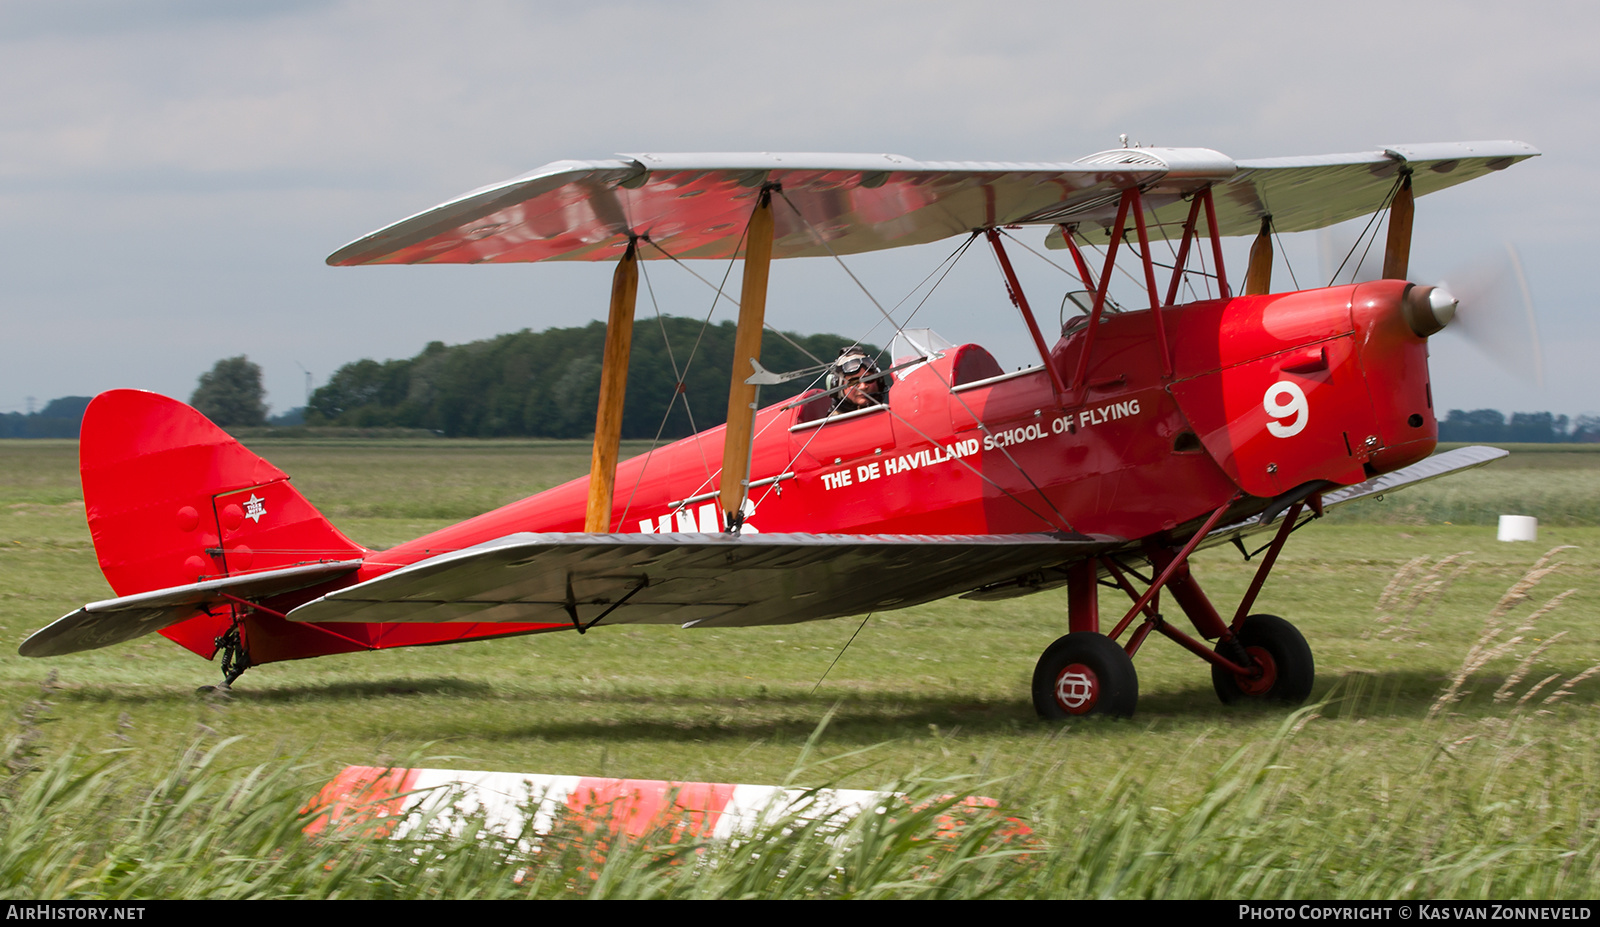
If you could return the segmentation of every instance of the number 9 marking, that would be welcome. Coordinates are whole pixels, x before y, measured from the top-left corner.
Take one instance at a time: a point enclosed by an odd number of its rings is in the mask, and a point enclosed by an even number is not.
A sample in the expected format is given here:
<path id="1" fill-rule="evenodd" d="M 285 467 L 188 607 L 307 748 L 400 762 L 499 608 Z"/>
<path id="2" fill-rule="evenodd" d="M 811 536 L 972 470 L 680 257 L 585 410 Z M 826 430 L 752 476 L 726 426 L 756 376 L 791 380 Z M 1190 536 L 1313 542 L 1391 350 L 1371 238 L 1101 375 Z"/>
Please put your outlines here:
<path id="1" fill-rule="evenodd" d="M 1295 435 L 1304 429 L 1308 419 L 1308 404 L 1305 394 L 1297 384 L 1287 381 L 1279 381 L 1268 388 L 1263 398 L 1263 407 L 1267 414 L 1276 419 L 1285 419 L 1293 416 L 1293 420 L 1288 422 L 1270 421 L 1265 427 L 1276 438 L 1287 438 Z"/>

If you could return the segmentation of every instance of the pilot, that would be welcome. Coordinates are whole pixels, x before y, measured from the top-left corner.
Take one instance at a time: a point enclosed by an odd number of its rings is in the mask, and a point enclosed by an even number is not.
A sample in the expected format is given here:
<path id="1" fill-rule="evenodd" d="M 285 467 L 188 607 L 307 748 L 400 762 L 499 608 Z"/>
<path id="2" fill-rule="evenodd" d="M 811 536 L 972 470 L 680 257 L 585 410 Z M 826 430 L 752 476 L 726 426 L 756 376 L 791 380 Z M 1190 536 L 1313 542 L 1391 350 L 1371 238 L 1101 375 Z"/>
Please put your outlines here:
<path id="1" fill-rule="evenodd" d="M 858 347 L 842 348 L 829 373 L 829 388 L 841 390 L 835 398 L 834 413 L 852 412 L 883 404 L 886 400 L 888 376 L 880 372 L 875 362 Z"/>

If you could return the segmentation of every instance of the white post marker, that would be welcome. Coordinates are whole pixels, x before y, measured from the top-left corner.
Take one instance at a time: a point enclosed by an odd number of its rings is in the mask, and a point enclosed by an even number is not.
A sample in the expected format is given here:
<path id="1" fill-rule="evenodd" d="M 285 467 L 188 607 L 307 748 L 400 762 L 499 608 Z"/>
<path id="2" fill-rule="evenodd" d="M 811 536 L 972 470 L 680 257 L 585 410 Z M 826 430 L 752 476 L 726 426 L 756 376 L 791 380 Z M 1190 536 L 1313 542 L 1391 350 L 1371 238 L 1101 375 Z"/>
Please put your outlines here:
<path id="1" fill-rule="evenodd" d="M 1503 542 L 1524 541 L 1537 541 L 1537 518 L 1531 516 L 1509 515 L 1500 515 L 1498 529 L 1498 540 Z"/>

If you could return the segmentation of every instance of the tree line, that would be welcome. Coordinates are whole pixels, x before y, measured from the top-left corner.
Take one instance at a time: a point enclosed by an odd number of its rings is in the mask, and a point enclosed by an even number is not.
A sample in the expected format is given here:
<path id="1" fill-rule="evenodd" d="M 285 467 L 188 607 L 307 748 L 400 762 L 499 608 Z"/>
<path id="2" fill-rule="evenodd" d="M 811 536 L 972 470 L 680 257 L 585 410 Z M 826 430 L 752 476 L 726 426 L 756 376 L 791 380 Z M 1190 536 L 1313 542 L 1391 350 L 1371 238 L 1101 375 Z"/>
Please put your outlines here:
<path id="1" fill-rule="evenodd" d="M 0 438 L 78 438 L 81 419 L 91 397 L 68 396 L 51 400 L 41 411 L 26 414 L 15 412 L 0 414 Z"/>
<path id="2" fill-rule="evenodd" d="M 582 438 L 592 433 L 606 325 L 597 321 L 582 327 L 529 330 L 454 346 L 432 341 L 416 357 L 379 362 L 367 358 L 344 365 L 311 396 L 309 407 L 268 418 L 260 367 L 243 356 L 223 359 L 201 377 L 189 403 L 223 427 L 303 424 L 424 429 L 448 436 Z M 698 320 L 668 316 L 635 322 L 623 423 L 624 438 L 681 437 L 724 423 L 735 328 L 732 322 L 703 326 Z M 1452 410 L 1440 422 L 1440 441 L 1491 443 L 1600 443 L 1600 415 L 1569 417 L 1548 412 L 1504 413 L 1492 409 Z M 89 396 L 54 398 L 39 413 L 0 413 L 0 438 L 76 438 Z M 851 340 L 835 334 L 804 335 L 766 331 L 762 343 L 762 365 L 774 371 L 797 370 L 832 360 Z M 762 404 L 788 399 L 814 383 L 805 377 L 761 389 Z"/>
<path id="3" fill-rule="evenodd" d="M 1451 442 L 1502 443 L 1600 443 L 1600 416 L 1582 415 L 1572 419 L 1565 415 L 1554 415 L 1548 412 L 1513 413 L 1509 418 L 1497 410 L 1483 409 L 1468 411 L 1453 409 L 1440 424 L 1440 440 Z"/>
<path id="4" fill-rule="evenodd" d="M 422 428 L 453 437 L 532 436 L 576 439 L 593 433 L 606 325 L 598 321 L 580 327 L 521 332 L 454 346 L 435 341 L 413 358 L 380 362 L 368 359 L 344 365 L 311 398 L 305 416 L 307 425 Z M 623 438 L 682 437 L 725 422 L 735 323 L 704 325 L 699 320 L 671 316 L 635 321 L 622 426 Z M 761 346 L 762 366 L 775 371 L 797 370 L 833 360 L 853 340 L 834 334 L 804 335 L 766 331 Z M 802 378 L 760 390 L 762 405 L 799 395 L 814 378 Z"/>

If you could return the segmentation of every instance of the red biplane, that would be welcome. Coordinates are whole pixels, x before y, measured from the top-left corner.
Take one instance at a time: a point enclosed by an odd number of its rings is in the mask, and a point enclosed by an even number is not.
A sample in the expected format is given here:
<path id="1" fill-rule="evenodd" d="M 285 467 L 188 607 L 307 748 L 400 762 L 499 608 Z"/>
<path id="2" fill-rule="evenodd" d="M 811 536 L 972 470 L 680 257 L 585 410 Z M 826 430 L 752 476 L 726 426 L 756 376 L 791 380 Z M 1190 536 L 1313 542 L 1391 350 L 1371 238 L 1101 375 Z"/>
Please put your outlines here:
<path id="1" fill-rule="evenodd" d="M 1292 624 L 1251 608 L 1290 532 L 1328 507 L 1486 463 L 1504 452 L 1475 447 L 1439 455 L 1426 340 L 1452 320 L 1457 301 L 1443 289 L 1406 282 L 1413 199 L 1539 154 L 1525 143 L 1503 141 L 1399 146 L 1357 154 L 1236 161 L 1209 149 L 1121 148 L 1067 163 L 925 163 L 887 154 L 642 154 L 601 161 L 563 161 L 460 197 L 357 240 L 327 258 L 334 265 L 582 260 L 616 262 L 591 475 L 382 552 L 362 548 L 335 529 L 272 467 L 187 406 L 152 393 L 113 390 L 94 399 L 82 423 L 81 464 L 88 519 L 102 570 L 119 598 L 89 604 L 29 637 L 20 652 L 41 657 L 105 646 L 157 631 L 209 660 L 221 651 L 227 684 L 249 665 L 344 652 L 633 623 L 672 623 L 688 628 L 779 624 L 865 614 L 958 594 L 985 601 L 1067 586 L 1067 632 L 1038 659 L 1031 695 L 1040 715 L 1132 714 L 1139 689 L 1132 657 L 1155 631 L 1207 661 L 1220 698 L 1301 702 L 1313 687 L 1313 654 Z M 1037 365 L 1006 373 L 986 349 L 898 328 L 892 357 L 819 365 L 818 389 L 757 409 L 758 385 L 784 379 L 758 363 L 770 259 L 846 255 L 963 235 L 986 239 L 1038 354 Z M 619 464 L 616 458 L 640 259 L 743 258 L 743 278 L 727 424 Z M 1271 293 L 1272 236 L 1388 212 L 1382 280 Z M 1050 345 L 1011 268 L 1007 229 L 1045 226 L 1048 245 L 1070 254 L 1078 314 Z M 1213 606 L 1188 566 L 1195 549 L 1227 542 L 1261 559 L 1254 581 L 1228 616 Z M 1222 237 L 1257 235 L 1238 296 L 1223 265 Z M 1118 307 L 1107 295 L 1120 256 L 1143 286 L 1145 305 Z M 1131 606 L 1101 622 L 1100 586 L 1124 589 Z M 1159 601 L 1165 591 L 1194 625 L 1191 633 L 1169 622 Z M 1158 267 L 1152 243 L 1165 241 L 1172 260 Z M 1243 541 L 1262 531 L 1272 539 L 1252 553 Z"/>

